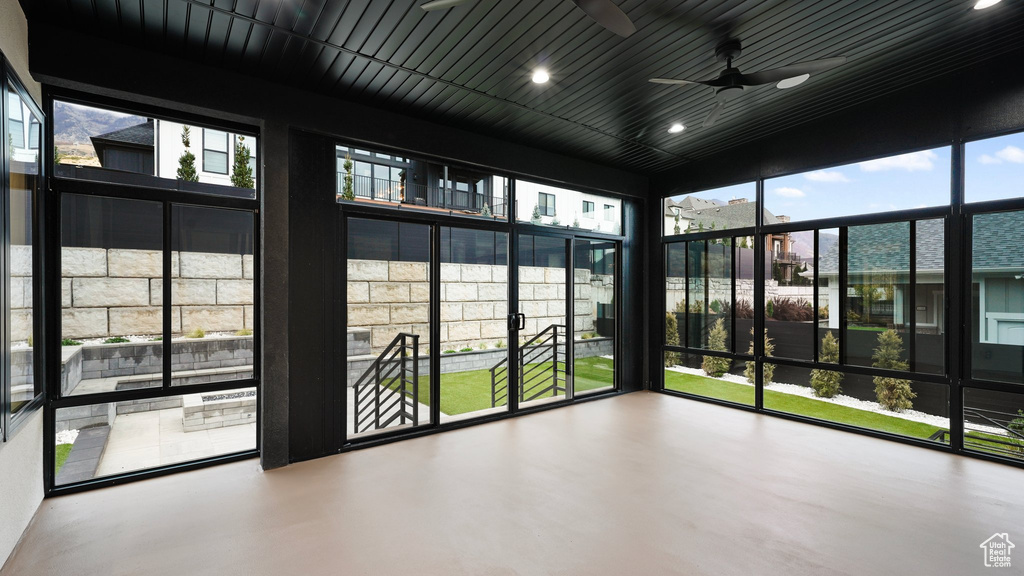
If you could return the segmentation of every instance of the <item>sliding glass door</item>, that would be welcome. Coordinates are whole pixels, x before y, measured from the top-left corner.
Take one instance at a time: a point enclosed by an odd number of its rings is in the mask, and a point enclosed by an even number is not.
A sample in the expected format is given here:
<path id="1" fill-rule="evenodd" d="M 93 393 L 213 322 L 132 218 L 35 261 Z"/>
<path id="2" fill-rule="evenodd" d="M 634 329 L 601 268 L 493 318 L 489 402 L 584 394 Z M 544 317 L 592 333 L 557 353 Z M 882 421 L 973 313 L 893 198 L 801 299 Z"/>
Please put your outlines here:
<path id="1" fill-rule="evenodd" d="M 355 440 L 420 427 L 442 425 L 466 419 L 492 416 L 615 389 L 616 307 L 618 242 L 557 232 L 518 233 L 510 243 L 510 233 L 488 226 L 449 226 L 416 219 L 402 220 L 356 214 L 345 217 L 345 385 L 346 439 Z"/>

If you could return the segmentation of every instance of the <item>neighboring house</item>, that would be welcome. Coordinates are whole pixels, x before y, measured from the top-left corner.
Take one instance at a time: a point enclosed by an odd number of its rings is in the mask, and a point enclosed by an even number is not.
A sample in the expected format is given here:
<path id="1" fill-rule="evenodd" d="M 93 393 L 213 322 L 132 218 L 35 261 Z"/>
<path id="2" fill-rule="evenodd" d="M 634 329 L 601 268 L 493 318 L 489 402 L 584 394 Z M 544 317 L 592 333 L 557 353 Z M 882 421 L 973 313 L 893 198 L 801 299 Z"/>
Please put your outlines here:
<path id="1" fill-rule="evenodd" d="M 531 221 L 536 206 L 540 214 L 541 224 L 567 226 L 574 225 L 582 229 L 616 234 L 621 233 L 621 203 L 618 199 L 521 180 L 516 180 L 517 206 L 516 214 L 519 221 Z"/>
<path id="2" fill-rule="evenodd" d="M 161 120 L 147 119 L 146 122 L 90 138 L 102 168 L 157 176 L 163 178 L 176 179 L 179 166 L 179 159 L 185 150 L 182 140 L 183 124 Z M 199 182 L 204 183 L 231 186 L 231 169 L 234 163 L 235 144 L 242 136 L 222 131 L 190 126 L 190 151 L 196 156 L 195 165 Z M 243 140 L 250 148 L 249 164 L 256 176 L 255 138 Z"/>
<path id="3" fill-rule="evenodd" d="M 973 232 L 972 283 L 975 323 L 972 330 L 975 340 L 982 343 L 1024 345 L 1024 254 L 1006 248 L 1019 242 L 1019 231 L 1024 228 L 1024 212 L 1003 212 L 975 219 Z M 909 224 L 893 223 L 849 228 L 848 274 L 850 310 L 863 321 L 868 312 L 877 322 L 898 326 L 910 323 L 906 316 L 909 276 Z M 916 279 L 915 306 L 916 324 L 919 332 L 943 333 L 944 325 L 944 222 L 937 219 L 916 222 Z M 838 243 L 823 254 L 819 276 L 827 282 L 830 310 L 838 311 L 841 292 L 838 282 Z M 864 285 L 879 286 L 868 303 L 863 302 Z M 829 320 L 829 328 L 839 328 L 839 314 L 831 314 Z"/>
<path id="4" fill-rule="evenodd" d="M 101 135 L 91 137 L 92 145 L 102 168 L 154 175 L 154 121 L 151 119 L 144 123 Z"/>
<path id="5" fill-rule="evenodd" d="M 711 200 L 688 196 L 679 201 L 665 199 L 665 234 L 673 234 L 678 221 L 680 233 L 747 228 L 754 226 L 756 212 L 755 204 L 745 198 L 733 199 L 724 204 Z M 779 266 L 776 280 L 787 282 L 792 281 L 794 272 L 801 264 L 801 258 L 792 252 L 789 233 L 768 234 L 766 245 L 772 254 L 773 264 Z M 766 209 L 764 213 L 764 224 L 775 224 L 790 221 L 787 216 L 776 216 Z M 747 236 L 744 241 L 747 246 L 753 248 L 753 237 Z"/>

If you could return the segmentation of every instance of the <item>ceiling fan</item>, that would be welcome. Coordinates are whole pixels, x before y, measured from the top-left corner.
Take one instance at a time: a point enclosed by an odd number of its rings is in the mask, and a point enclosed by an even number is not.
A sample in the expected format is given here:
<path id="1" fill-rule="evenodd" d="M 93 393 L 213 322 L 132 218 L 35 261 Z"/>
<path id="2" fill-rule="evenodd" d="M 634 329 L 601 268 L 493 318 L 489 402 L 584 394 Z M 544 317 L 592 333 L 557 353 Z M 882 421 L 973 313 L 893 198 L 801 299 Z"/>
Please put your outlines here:
<path id="1" fill-rule="evenodd" d="M 622 37 L 628 37 L 636 31 L 635 26 L 621 9 L 611 0 L 572 0 L 573 3 L 599 24 L 610 31 Z M 429 11 L 445 9 L 469 3 L 476 0 L 432 0 L 419 6 L 425 11 Z"/>
<path id="2" fill-rule="evenodd" d="M 700 84 L 716 88 L 716 103 L 704 121 L 702 127 L 710 127 L 715 123 L 727 104 L 741 94 L 745 88 L 778 82 L 778 88 L 789 88 L 799 85 L 808 79 L 811 74 L 823 72 L 846 63 L 846 58 L 842 56 L 804 62 L 749 74 L 744 74 L 732 66 L 732 61 L 741 54 L 741 46 L 738 40 L 730 40 L 718 46 L 715 53 L 718 60 L 727 63 L 727 68 L 716 78 L 705 80 L 695 80 L 654 78 L 649 81 L 653 83 L 677 85 Z"/>

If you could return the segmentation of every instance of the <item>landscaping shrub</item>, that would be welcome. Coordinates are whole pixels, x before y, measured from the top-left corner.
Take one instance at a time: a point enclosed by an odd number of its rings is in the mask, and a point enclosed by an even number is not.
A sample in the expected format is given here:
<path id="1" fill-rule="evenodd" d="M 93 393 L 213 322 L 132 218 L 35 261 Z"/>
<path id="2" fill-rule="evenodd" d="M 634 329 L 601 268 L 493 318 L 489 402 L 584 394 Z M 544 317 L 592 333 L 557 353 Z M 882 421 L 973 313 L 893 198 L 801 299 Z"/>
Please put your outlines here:
<path id="1" fill-rule="evenodd" d="M 470 347 L 465 347 L 461 349 L 460 348 L 459 352 L 472 352 L 474 348 Z"/>
<path id="2" fill-rule="evenodd" d="M 666 316 L 665 344 L 679 346 L 679 336 L 677 319 L 675 313 L 668 313 Z M 672 352 L 666 351 L 664 359 L 666 366 L 674 366 L 679 364 L 681 360 L 681 355 L 677 352 Z"/>
<path id="3" fill-rule="evenodd" d="M 768 315 L 779 321 L 812 321 L 814 318 L 814 311 L 811 305 L 807 302 L 803 300 L 797 300 L 787 297 L 771 299 L 766 305 L 773 311 Z"/>
<path id="4" fill-rule="evenodd" d="M 829 309 L 828 305 L 819 307 L 818 315 L 820 320 L 824 320 L 829 318 Z"/>
<path id="5" fill-rule="evenodd" d="M 827 370 L 813 369 L 811 373 L 810 382 L 816 397 L 831 398 L 841 393 L 841 382 L 844 376 L 841 372 Z M 837 363 L 839 358 L 839 341 L 828 331 L 823 339 L 819 358 L 821 362 Z"/>
<path id="6" fill-rule="evenodd" d="M 774 304 L 772 300 L 769 300 L 766 304 L 765 310 L 766 316 L 770 318 L 774 318 Z"/>
<path id="7" fill-rule="evenodd" d="M 105 340 L 104 339 L 104 343 L 109 344 L 122 343 L 126 343 L 131 341 L 127 338 L 121 337 L 112 337 Z"/>
<path id="8" fill-rule="evenodd" d="M 752 361 L 747 361 L 744 373 L 749 383 L 755 383 L 756 375 L 756 363 Z M 773 379 L 775 365 L 766 363 L 763 366 L 763 382 L 766 386 L 771 383 Z M 764 351 L 766 357 L 773 356 L 774 348 L 773 340 L 766 333 L 764 337 Z M 752 339 L 748 350 L 748 354 L 754 355 L 754 343 Z M 749 333 L 753 339 L 754 333 L 753 327 Z"/>
<path id="9" fill-rule="evenodd" d="M 451 354 L 456 353 L 456 350 L 452 349 L 448 349 L 450 350 L 445 350 L 441 353 L 444 354 Z"/>
<path id="10" fill-rule="evenodd" d="M 702 369 L 708 375 L 714 377 L 719 377 L 728 371 L 731 365 L 731 360 L 727 358 L 712 356 L 703 356 Z M 709 333 L 708 346 L 709 350 L 722 351 L 726 351 L 726 346 L 727 332 L 724 326 L 724 319 L 719 319 Z"/>
<path id="11" fill-rule="evenodd" d="M 66 338 L 61 340 L 61 346 L 81 346 L 82 342 L 71 339 Z"/>
<path id="12" fill-rule="evenodd" d="M 875 391 L 879 404 L 887 410 L 898 412 L 911 409 L 913 400 L 917 395 L 912 391 L 910 380 L 877 376 L 873 379 L 875 386 Z M 896 370 L 907 370 L 909 365 L 906 361 L 902 360 L 902 340 L 896 331 L 888 329 L 878 335 L 878 344 L 872 356 L 874 367 Z"/>
<path id="13" fill-rule="evenodd" d="M 505 344 L 503 340 L 499 340 L 496 344 L 496 348 L 505 348 Z"/>
<path id="14" fill-rule="evenodd" d="M 237 336 L 249 336 L 253 335 L 253 330 L 249 329 L 240 329 L 242 330 L 238 330 L 235 334 Z"/>
<path id="15" fill-rule="evenodd" d="M 754 314 L 751 302 L 746 300 L 739 300 L 735 306 L 735 317 L 738 319 L 753 319 Z"/>
<path id="16" fill-rule="evenodd" d="M 197 328 L 190 332 L 185 335 L 186 338 L 205 338 L 205 331 L 201 328 Z"/>

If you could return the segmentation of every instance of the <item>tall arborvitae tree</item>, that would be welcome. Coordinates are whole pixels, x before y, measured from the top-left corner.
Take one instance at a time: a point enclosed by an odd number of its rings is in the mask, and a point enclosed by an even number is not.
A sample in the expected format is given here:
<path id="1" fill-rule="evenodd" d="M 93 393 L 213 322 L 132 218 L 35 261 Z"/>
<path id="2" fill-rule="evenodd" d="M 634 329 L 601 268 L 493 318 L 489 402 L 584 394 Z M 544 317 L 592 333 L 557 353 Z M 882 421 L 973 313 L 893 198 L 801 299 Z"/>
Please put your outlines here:
<path id="1" fill-rule="evenodd" d="M 841 393 L 841 382 L 844 376 L 843 372 L 815 369 L 811 371 L 810 380 L 815 396 L 826 398 L 831 398 Z M 829 331 L 822 340 L 819 358 L 822 363 L 838 363 L 839 357 L 839 342 Z"/>
<path id="2" fill-rule="evenodd" d="M 877 376 L 874 379 L 876 395 L 880 405 L 887 410 L 899 412 L 912 409 L 912 401 L 917 395 L 912 391 L 910 380 Z M 878 345 L 875 349 L 872 358 L 874 367 L 900 371 L 906 371 L 910 365 L 903 358 L 902 340 L 896 330 L 888 329 L 878 335 Z"/>
<path id="3" fill-rule="evenodd" d="M 234 148 L 234 161 L 230 178 L 233 186 L 240 188 L 254 188 L 255 186 L 253 171 L 249 163 L 251 152 L 249 147 L 245 145 L 243 136 L 238 136 Z"/>
<path id="4" fill-rule="evenodd" d="M 184 147 L 184 151 L 179 157 L 179 167 L 177 171 L 177 178 L 187 182 L 198 182 L 199 180 L 195 165 L 196 156 L 190 151 L 190 126 L 185 125 L 182 129 L 181 140 Z"/>
<path id="5" fill-rule="evenodd" d="M 531 217 L 530 221 L 534 224 L 541 224 L 541 213 L 539 205 L 535 204 Z"/>
<path id="6" fill-rule="evenodd" d="M 731 363 L 731 359 L 715 356 L 703 356 L 702 369 L 708 375 L 714 377 L 720 377 L 729 370 Z M 726 342 L 728 335 L 727 331 L 724 325 L 724 319 L 720 318 L 716 322 L 713 327 L 709 332 L 708 341 L 708 349 L 716 351 L 726 351 Z"/>
<path id="7" fill-rule="evenodd" d="M 770 384 L 773 380 L 775 365 L 765 362 L 763 365 L 763 381 L 764 385 Z M 747 361 L 744 373 L 748 382 L 754 385 L 756 373 L 756 363 L 752 361 Z M 773 356 L 774 348 L 774 341 L 768 336 L 766 331 L 764 335 L 764 353 L 765 357 L 769 357 Z M 750 334 L 752 337 L 748 351 L 749 356 L 754 354 L 754 340 L 753 342 L 754 331 L 751 327 Z"/>
<path id="8" fill-rule="evenodd" d="M 348 200 L 355 200 L 353 181 L 353 165 L 350 154 L 346 154 L 343 164 L 344 176 L 343 175 L 342 198 Z"/>
<path id="9" fill-rule="evenodd" d="M 666 313 L 665 336 L 665 341 L 666 345 L 671 345 L 676 346 L 680 345 L 680 341 L 677 316 L 673 313 Z M 669 367 L 679 365 L 681 361 L 681 354 L 677 352 L 672 352 L 666 351 L 664 357 L 665 366 Z"/>

